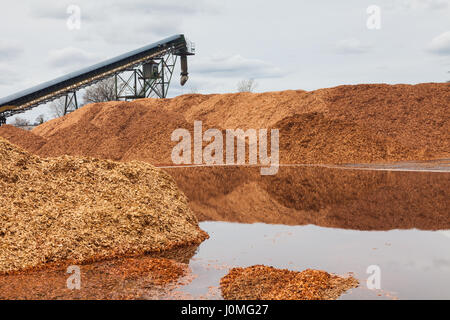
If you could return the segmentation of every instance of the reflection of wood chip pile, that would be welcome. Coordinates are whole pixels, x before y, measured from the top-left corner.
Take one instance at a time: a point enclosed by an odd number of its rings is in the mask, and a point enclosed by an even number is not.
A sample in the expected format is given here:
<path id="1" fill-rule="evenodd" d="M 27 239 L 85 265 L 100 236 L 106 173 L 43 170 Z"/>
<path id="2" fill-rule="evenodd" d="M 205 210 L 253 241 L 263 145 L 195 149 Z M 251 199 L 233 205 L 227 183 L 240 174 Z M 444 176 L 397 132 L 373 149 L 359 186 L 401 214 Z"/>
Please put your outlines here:
<path id="1" fill-rule="evenodd" d="M 0 138 L 0 187 L 2 191 L 0 199 L 0 273 L 36 267 L 46 263 L 71 262 L 75 263 L 86 262 L 116 256 L 163 250 L 184 245 L 201 243 L 207 236 L 198 226 L 197 219 L 187 205 L 187 199 L 177 188 L 172 178 L 164 172 L 148 164 L 133 162 L 127 164 L 101 160 L 65 157 L 53 159 L 39 159 Z"/>
<path id="2" fill-rule="evenodd" d="M 200 221 L 210 220 L 249 223 L 261 222 L 272 224 L 302 225 L 311 224 L 326 227 L 362 230 L 418 229 L 423 230 L 450 229 L 450 181 L 446 174 L 436 174 L 432 172 L 392 172 L 336 169 L 319 167 L 281 167 L 278 173 L 272 176 L 261 176 L 258 168 L 241 167 L 219 168 L 202 167 L 204 168 L 176 168 L 167 170 L 187 196 L 191 207 Z"/>
<path id="3" fill-rule="evenodd" d="M 243 268 L 233 268 L 226 276 L 222 278 L 220 284 L 223 296 L 226 300 L 331 300 L 336 299 L 342 294 L 348 290 L 358 286 L 358 280 L 350 276 L 346 278 L 330 274 L 324 271 L 307 269 L 301 272 L 292 271 L 259 265 Z"/>
<path id="4" fill-rule="evenodd" d="M 176 289 L 181 278 L 190 273 L 187 265 L 176 261 L 162 258 L 154 258 L 147 256 L 142 256 L 135 258 L 114 259 L 81 266 L 81 290 L 69 290 L 66 283 L 68 275 L 65 270 L 41 270 L 11 275 L 0 275 L 0 299 L 143 299 L 169 295 L 172 288 Z"/>

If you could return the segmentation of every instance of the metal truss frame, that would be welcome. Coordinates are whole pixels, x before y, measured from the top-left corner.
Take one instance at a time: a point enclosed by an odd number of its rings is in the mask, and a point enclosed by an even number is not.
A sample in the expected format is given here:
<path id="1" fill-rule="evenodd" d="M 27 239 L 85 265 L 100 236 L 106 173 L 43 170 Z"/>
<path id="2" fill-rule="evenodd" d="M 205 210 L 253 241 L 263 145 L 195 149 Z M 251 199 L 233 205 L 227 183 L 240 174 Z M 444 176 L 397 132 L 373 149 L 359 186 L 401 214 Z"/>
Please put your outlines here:
<path id="1" fill-rule="evenodd" d="M 178 56 L 175 52 L 168 50 L 162 56 L 158 56 L 143 60 L 136 64 L 131 65 L 129 68 L 115 72 L 113 75 L 116 85 L 116 100 L 130 100 L 153 97 L 158 98 L 166 98 Z M 66 91 L 39 102 L 40 104 L 52 101 L 61 98 L 65 98 L 65 115 L 70 109 L 71 105 L 75 110 L 79 108 L 76 93 L 77 90 L 87 87 L 111 77 L 110 75 L 96 79 L 71 91 Z M 150 61 L 157 62 L 159 72 L 157 79 L 145 79 L 143 75 L 142 66 Z M 37 105 L 31 105 L 22 109 L 5 111 L 0 113 L 0 125 L 5 124 L 7 118 L 16 114 L 26 112 Z M 126 73 L 131 73 L 129 76 L 125 77 Z"/>
<path id="2" fill-rule="evenodd" d="M 64 115 L 71 111 L 77 110 L 78 108 L 78 104 L 77 100 L 76 91 L 67 92 L 67 93 L 65 97 L 64 111 Z"/>
<path id="3" fill-rule="evenodd" d="M 166 54 L 160 57 L 145 61 L 129 69 L 114 74 L 115 84 L 115 90 L 116 100 L 130 100 L 153 97 L 158 98 L 166 98 L 178 56 L 171 52 L 167 52 Z M 158 73 L 157 77 L 149 78 L 145 78 L 141 67 L 145 64 L 151 62 L 158 64 Z"/>
<path id="4" fill-rule="evenodd" d="M 118 99 L 135 99 L 145 97 L 166 98 L 177 58 L 195 54 L 193 44 L 186 40 L 184 35 L 180 34 L 162 40 L 153 44 L 135 50 L 92 66 L 28 89 L 29 93 L 20 91 L 11 101 L 3 99 L 0 108 L 0 125 L 4 124 L 8 117 L 31 110 L 39 105 L 47 103 L 60 98 L 65 98 L 65 107 L 68 112 L 70 108 L 79 108 L 76 96 L 76 91 L 90 86 L 100 81 L 113 77 L 126 77 L 121 74 L 131 70 L 134 78 L 128 79 L 135 82 L 131 85 L 130 80 L 125 87 L 131 86 L 134 90 L 131 94 L 117 92 Z M 157 62 L 159 67 L 159 75 L 150 79 L 145 79 L 140 68 L 145 64 L 150 62 Z M 121 86 L 125 82 L 121 80 Z"/>

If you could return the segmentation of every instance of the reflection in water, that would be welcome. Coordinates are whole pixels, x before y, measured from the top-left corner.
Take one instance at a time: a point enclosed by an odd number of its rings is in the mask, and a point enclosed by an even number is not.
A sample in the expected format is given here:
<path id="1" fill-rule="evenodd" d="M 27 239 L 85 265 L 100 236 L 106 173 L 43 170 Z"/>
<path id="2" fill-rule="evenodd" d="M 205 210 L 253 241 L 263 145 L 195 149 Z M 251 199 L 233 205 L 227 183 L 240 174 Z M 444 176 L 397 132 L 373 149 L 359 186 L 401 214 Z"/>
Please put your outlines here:
<path id="1" fill-rule="evenodd" d="M 232 167 L 186 168 L 168 169 L 189 199 L 192 208 L 201 219 L 264 224 L 241 224 L 225 222 L 203 222 L 200 227 L 210 234 L 210 239 L 202 243 L 199 248 L 191 247 L 163 253 L 158 256 L 111 260 L 82 266 L 82 290 L 66 290 L 67 275 L 64 270 L 46 270 L 16 275 L 0 276 L 0 299 L 49 299 L 202 298 L 221 298 L 218 287 L 220 278 L 233 266 L 243 267 L 260 264 L 300 271 L 308 268 L 319 269 L 342 275 L 353 271 L 362 285 L 341 298 L 423 298 L 450 299 L 450 182 L 448 173 L 345 170 L 330 168 L 281 167 L 276 176 L 260 176 L 259 168 Z M 369 265 L 379 265 L 382 276 L 382 291 L 372 291 L 365 287 L 366 271 Z M 152 257 L 171 259 L 157 264 Z M 192 273 L 187 271 L 188 263 Z"/>
<path id="2" fill-rule="evenodd" d="M 180 252 L 171 252 L 166 257 L 176 259 L 177 264 L 165 262 L 155 266 L 151 256 L 110 260 L 81 266 L 82 280 L 81 290 L 66 290 L 66 281 L 69 275 L 64 270 L 54 271 L 38 271 L 21 275 L 0 276 L 0 299 L 187 299 L 221 299 L 219 280 L 233 267 L 244 267 L 259 264 L 299 271 L 309 268 L 322 270 L 343 276 L 351 272 L 360 282 L 360 286 L 343 295 L 340 299 L 394 299 L 450 299 L 450 231 L 393 230 L 389 231 L 360 231 L 319 227 L 311 225 L 296 226 L 218 222 L 203 222 L 200 227 L 210 234 L 210 238 L 201 244 L 199 248 L 189 248 Z M 381 271 L 381 290 L 369 290 L 366 285 L 367 269 L 371 265 L 378 265 Z"/>
<path id="3" fill-rule="evenodd" d="M 360 231 L 319 227 L 311 225 L 305 226 L 295 226 L 256 224 L 244 224 L 217 222 L 203 222 L 200 227 L 211 235 L 210 239 L 201 244 L 198 252 L 190 262 L 190 267 L 197 277 L 190 283 L 179 289 L 189 297 L 196 298 L 202 297 L 221 298 L 220 292 L 218 288 L 220 279 L 233 267 L 244 267 L 260 264 L 299 271 L 309 268 L 324 270 L 328 272 L 343 275 L 352 272 L 360 282 L 360 286 L 340 298 L 343 299 L 390 299 L 394 298 L 405 299 L 450 299 L 450 231 L 393 230 L 389 231 Z M 369 290 L 366 285 L 367 269 L 371 265 L 378 265 L 381 271 L 381 290 Z"/>
<path id="4" fill-rule="evenodd" d="M 252 223 L 257 222 L 294 225 L 314 224 L 320 226 L 359 230 L 386 230 L 415 228 L 425 230 L 450 229 L 450 184 L 449 173 L 346 170 L 335 168 L 309 167 L 281 167 L 277 175 L 271 176 L 260 176 L 259 168 L 243 167 L 208 167 L 204 168 L 185 168 L 167 169 L 187 196 L 193 209 L 203 221 L 208 220 Z"/>
<path id="5" fill-rule="evenodd" d="M 0 275 L 0 299 L 154 299 L 166 297 L 174 290 L 185 281 L 189 281 L 189 269 L 187 264 L 195 253 L 198 247 L 186 247 L 157 254 L 131 258 L 113 259 L 80 266 L 81 276 L 81 290 L 68 290 L 66 282 L 70 275 L 64 270 L 42 270 L 13 275 Z"/>

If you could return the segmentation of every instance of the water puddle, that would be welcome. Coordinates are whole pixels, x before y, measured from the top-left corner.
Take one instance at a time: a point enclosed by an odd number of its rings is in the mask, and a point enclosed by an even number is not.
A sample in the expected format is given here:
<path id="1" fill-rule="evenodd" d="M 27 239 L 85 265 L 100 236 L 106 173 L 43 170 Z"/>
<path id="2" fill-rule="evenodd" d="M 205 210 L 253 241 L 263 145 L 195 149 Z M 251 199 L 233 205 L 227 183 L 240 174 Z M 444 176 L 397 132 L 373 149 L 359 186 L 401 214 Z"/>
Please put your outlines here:
<path id="1" fill-rule="evenodd" d="M 393 230 L 389 231 L 361 231 L 319 227 L 311 225 L 303 226 L 293 226 L 258 224 L 245 224 L 214 222 L 204 222 L 200 226 L 209 233 L 211 238 L 200 245 L 197 253 L 191 260 L 189 265 L 196 277 L 187 285 L 179 289 L 187 298 L 221 298 L 218 287 L 221 277 L 225 275 L 230 267 L 236 266 L 243 267 L 260 264 L 300 271 L 309 268 L 324 270 L 328 272 L 343 275 L 351 271 L 360 282 L 360 286 L 340 298 L 345 299 L 450 299 L 450 231 Z M 372 265 L 378 265 L 381 271 L 381 290 L 369 290 L 366 284 L 367 268 Z"/>
<path id="2" fill-rule="evenodd" d="M 360 286 L 343 295 L 340 299 L 450 299 L 450 180 L 448 160 L 434 163 L 357 166 L 345 168 L 281 167 L 276 176 L 260 176 L 258 168 L 182 168 L 168 170 L 190 200 L 190 204 L 201 220 L 201 227 L 211 236 L 197 248 L 185 248 L 153 256 L 105 261 L 81 266 L 82 290 L 69 290 L 65 285 L 69 275 L 63 270 L 45 270 L 19 275 L 0 276 L 0 298 L 55 299 L 61 298 L 110 299 L 222 299 L 219 287 L 220 279 L 233 267 L 243 267 L 260 264 L 300 271 L 309 268 L 318 269 L 341 275 L 351 272 L 360 282 Z M 368 266 L 375 266 L 381 270 L 381 289 L 371 291 L 366 284 Z M 159 269 L 148 268 L 155 263 L 152 259 L 163 257 L 175 262 Z"/>

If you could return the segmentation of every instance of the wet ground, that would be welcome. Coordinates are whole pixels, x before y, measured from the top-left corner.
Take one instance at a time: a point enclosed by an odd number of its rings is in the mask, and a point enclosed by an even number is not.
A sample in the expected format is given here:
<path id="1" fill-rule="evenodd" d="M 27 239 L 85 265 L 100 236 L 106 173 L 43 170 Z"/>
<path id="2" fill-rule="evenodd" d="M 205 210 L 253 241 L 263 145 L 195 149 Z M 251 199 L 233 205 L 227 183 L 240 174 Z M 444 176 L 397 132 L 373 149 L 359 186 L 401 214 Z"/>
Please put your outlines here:
<path id="1" fill-rule="evenodd" d="M 189 265 L 196 277 L 191 283 L 178 289 L 190 297 L 198 298 L 208 294 L 214 298 L 220 298 L 220 291 L 208 286 L 218 286 L 220 278 L 226 274 L 230 266 L 246 266 L 260 264 L 300 271 L 309 268 L 324 270 L 328 272 L 343 275 L 351 271 L 360 282 L 360 287 L 343 296 L 342 299 L 361 299 L 365 298 L 388 299 L 450 299 L 450 231 L 393 230 L 389 231 L 361 231 L 319 227 L 311 225 L 305 226 L 292 226 L 257 224 L 245 224 L 214 222 L 204 222 L 200 226 L 209 233 L 211 238 L 200 245 L 198 252 L 191 260 Z M 381 273 L 381 290 L 368 290 L 366 280 L 369 276 L 366 269 L 372 265 L 379 266 Z"/>
<path id="2" fill-rule="evenodd" d="M 215 184 L 208 180 L 194 185 L 197 193 L 188 194 L 194 201 L 193 208 L 222 221 L 201 221 L 201 227 L 211 236 L 198 247 L 180 249 L 159 255 L 177 262 L 172 265 L 165 263 L 164 267 L 170 277 L 156 269 L 145 267 L 156 263 L 152 256 L 129 259 L 120 259 L 81 266 L 81 290 L 70 290 L 65 286 L 69 275 L 63 270 L 45 270 L 19 275 L 0 276 L 0 299 L 28 298 L 147 299 L 221 299 L 219 280 L 232 267 L 243 267 L 260 264 L 300 271 L 310 267 L 341 275 L 352 273 L 360 282 L 360 286 L 343 295 L 340 299 L 450 299 L 450 161 L 442 160 L 437 162 L 417 163 L 398 163 L 394 165 L 353 165 L 342 168 L 281 168 L 277 176 L 263 177 L 237 172 L 243 179 L 229 188 L 226 179 Z M 366 284 L 368 266 L 379 266 L 381 278 L 380 289 L 370 290 Z M 225 176 L 235 180 L 236 172 Z M 215 188 L 208 197 L 206 188 Z"/>

